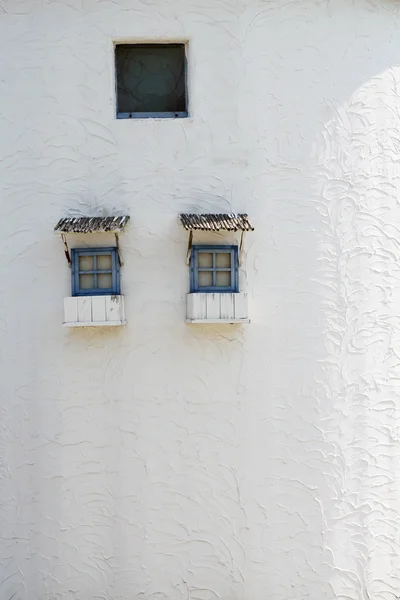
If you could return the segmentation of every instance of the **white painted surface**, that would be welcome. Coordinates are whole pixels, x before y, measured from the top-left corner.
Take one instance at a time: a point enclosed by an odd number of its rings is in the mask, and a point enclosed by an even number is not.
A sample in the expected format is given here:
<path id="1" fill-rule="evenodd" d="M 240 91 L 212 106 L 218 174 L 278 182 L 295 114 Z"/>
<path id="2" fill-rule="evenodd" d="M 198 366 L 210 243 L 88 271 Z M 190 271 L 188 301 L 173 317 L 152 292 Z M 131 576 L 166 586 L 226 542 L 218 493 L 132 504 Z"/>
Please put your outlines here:
<path id="1" fill-rule="evenodd" d="M 0 598 L 18 600 L 323 600 L 395 600 L 399 595 L 400 426 L 399 409 L 400 329 L 400 210 L 399 205 L 400 3 L 386 0 L 291 0 L 155 0 L 146 3 L 135 0 L 3 0 L 0 4 L 0 155 L 1 209 L 0 310 L 1 417 L 0 436 Z M 186 265 L 187 235 L 178 227 L 178 211 L 248 211 L 257 227 L 247 238 L 241 290 L 249 293 L 252 323 L 247 327 L 186 326 L 184 311 L 190 276 Z M 61 300 L 70 293 L 70 272 L 53 225 L 70 211 L 93 214 L 102 208 L 132 215 L 132 227 L 120 240 L 125 261 L 121 275 L 129 321 L 128 327 L 63 329 Z M 190 118 L 186 120 L 115 120 L 112 39 L 190 39 Z M 75 246 L 101 242 L 74 238 Z M 200 234 L 194 242 L 216 241 Z M 235 235 L 217 238 L 234 243 Z"/>
<path id="2" fill-rule="evenodd" d="M 127 322 L 125 320 L 124 299 L 122 295 L 105 295 L 102 296 L 64 297 L 64 320 L 63 325 L 67 327 L 77 327 L 117 325 L 123 325 Z"/>
<path id="3" fill-rule="evenodd" d="M 222 323 L 249 322 L 248 314 L 248 309 L 247 294 L 239 293 L 191 293 L 187 295 L 187 311 L 186 318 L 187 322 L 198 323 Z"/>

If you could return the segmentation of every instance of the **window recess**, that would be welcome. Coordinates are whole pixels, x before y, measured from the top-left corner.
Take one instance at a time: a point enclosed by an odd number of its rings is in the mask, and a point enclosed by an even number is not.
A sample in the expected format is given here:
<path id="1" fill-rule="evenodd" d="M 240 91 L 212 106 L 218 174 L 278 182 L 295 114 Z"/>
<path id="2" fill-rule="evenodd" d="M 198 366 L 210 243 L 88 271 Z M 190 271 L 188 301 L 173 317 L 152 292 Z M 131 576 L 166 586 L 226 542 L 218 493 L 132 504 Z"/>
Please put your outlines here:
<path id="1" fill-rule="evenodd" d="M 135 44 L 116 44 L 115 49 L 116 96 L 117 105 L 116 112 L 117 118 L 179 118 L 188 116 L 186 47 L 184 43 L 137 43 Z"/>

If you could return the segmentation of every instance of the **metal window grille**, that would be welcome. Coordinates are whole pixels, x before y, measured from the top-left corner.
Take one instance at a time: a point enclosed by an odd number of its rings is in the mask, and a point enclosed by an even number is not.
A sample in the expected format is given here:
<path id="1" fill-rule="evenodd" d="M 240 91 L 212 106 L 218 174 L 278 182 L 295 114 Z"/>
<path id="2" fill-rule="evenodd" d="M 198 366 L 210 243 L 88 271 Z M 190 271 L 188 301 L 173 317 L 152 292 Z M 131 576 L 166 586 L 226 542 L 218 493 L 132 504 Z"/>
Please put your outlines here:
<path id="1" fill-rule="evenodd" d="M 190 270 L 191 276 L 191 292 L 208 292 L 212 293 L 239 292 L 238 277 L 238 246 L 193 246 L 192 250 Z"/>
<path id="2" fill-rule="evenodd" d="M 72 249 L 72 295 L 75 296 L 120 294 L 120 266 L 118 257 L 117 248 L 78 249 Z"/>

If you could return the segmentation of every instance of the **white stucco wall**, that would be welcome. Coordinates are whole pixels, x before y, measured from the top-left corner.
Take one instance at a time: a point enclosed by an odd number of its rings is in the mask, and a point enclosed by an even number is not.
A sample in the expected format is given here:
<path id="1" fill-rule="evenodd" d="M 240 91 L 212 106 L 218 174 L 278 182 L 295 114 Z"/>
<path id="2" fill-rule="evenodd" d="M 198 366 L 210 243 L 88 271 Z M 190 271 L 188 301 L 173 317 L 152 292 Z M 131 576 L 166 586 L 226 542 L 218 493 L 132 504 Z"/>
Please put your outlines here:
<path id="1" fill-rule="evenodd" d="M 390 0 L 52 0 L 0 0 L 0 183 L 1 187 L 0 320 L 1 401 L 0 410 L 0 600 L 393 600 L 400 596 L 400 424 L 399 401 L 400 353 L 400 125 L 400 3 Z M 60 240 L 51 232 L 57 220 L 71 212 L 93 214 L 103 210 L 130 213 L 133 223 L 121 242 L 126 263 L 121 275 L 130 325 L 110 330 L 67 330 L 62 327 L 62 300 L 69 292 L 69 273 Z M 250 326 L 189 326 L 184 323 L 188 273 L 185 262 L 187 237 L 176 222 L 179 211 L 248 211 L 257 229 L 248 237 L 243 288 L 250 292 Z M 115 121 L 112 40 L 189 40 L 190 119 L 176 121 Z"/>

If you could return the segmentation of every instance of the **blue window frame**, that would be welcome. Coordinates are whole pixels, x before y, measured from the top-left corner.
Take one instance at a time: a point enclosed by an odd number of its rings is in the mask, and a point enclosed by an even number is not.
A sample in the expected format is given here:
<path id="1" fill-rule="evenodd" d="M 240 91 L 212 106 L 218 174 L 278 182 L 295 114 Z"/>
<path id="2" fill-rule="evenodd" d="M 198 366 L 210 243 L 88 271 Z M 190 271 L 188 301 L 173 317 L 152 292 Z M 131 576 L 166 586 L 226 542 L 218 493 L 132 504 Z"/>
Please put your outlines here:
<path id="1" fill-rule="evenodd" d="M 113 247 L 108 248 L 82 249 L 72 249 L 72 296 L 99 295 L 120 295 L 120 266 L 117 248 Z"/>
<path id="2" fill-rule="evenodd" d="M 239 292 L 238 271 L 238 246 L 209 246 L 197 245 L 192 247 L 190 270 L 191 278 L 190 282 L 191 292 L 203 292 L 216 293 Z"/>

